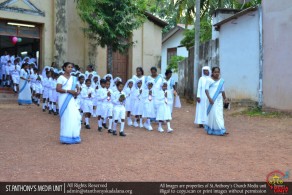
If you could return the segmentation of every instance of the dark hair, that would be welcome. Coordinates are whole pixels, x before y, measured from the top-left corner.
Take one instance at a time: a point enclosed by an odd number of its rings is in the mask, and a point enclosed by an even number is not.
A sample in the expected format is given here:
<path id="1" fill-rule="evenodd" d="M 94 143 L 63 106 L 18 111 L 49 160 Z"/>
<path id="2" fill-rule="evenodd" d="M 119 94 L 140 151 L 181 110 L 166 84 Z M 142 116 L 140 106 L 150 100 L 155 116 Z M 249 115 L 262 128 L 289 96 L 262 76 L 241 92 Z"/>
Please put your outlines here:
<path id="1" fill-rule="evenodd" d="M 151 71 L 154 70 L 157 72 L 157 68 L 155 67 L 151 67 L 150 71 L 151 69 Z"/>
<path id="2" fill-rule="evenodd" d="M 53 62 L 52 61 L 51 66 L 54 64 L 55 64 L 57 63 Z"/>
<path id="3" fill-rule="evenodd" d="M 65 71 L 65 69 L 69 64 L 73 65 L 73 63 L 69 62 L 65 62 L 63 66 L 62 65 L 62 70 Z"/>
<path id="4" fill-rule="evenodd" d="M 52 71 L 46 71 L 46 75 L 49 75 L 51 72 Z"/>
<path id="5" fill-rule="evenodd" d="M 28 66 L 28 63 L 23 63 L 21 67 L 22 69 L 26 66 Z"/>
<path id="6" fill-rule="evenodd" d="M 112 83 L 108 80 L 107 79 L 105 83 L 108 83 L 106 82 Z"/>
<path id="7" fill-rule="evenodd" d="M 91 79 L 86 79 L 85 83 L 87 83 L 89 81 L 91 84 Z"/>
<path id="8" fill-rule="evenodd" d="M 87 66 L 92 69 L 93 71 L 93 68 L 94 70 L 93 65 L 92 66 L 91 64 Z"/>
<path id="9" fill-rule="evenodd" d="M 39 70 L 35 67 L 33 68 L 34 72 L 37 72 Z"/>
<path id="10" fill-rule="evenodd" d="M 100 82 L 100 84 L 105 84 L 107 80 L 103 79 L 101 79 Z"/>
<path id="11" fill-rule="evenodd" d="M 117 82 L 116 86 L 119 87 L 121 85 L 123 85 L 123 83 L 119 81 L 120 82 Z"/>
<path id="12" fill-rule="evenodd" d="M 173 73 L 171 69 L 167 69 L 165 73 L 165 76 L 169 75 L 167 74 Z"/>
<path id="13" fill-rule="evenodd" d="M 137 66 L 136 71 L 139 70 L 143 73 L 141 74 L 144 75 L 144 71 L 142 67 L 138 67 Z"/>
<path id="14" fill-rule="evenodd" d="M 79 65 L 74 65 L 74 67 L 78 72 L 80 69 Z"/>
<path id="15" fill-rule="evenodd" d="M 212 73 L 217 69 L 218 69 L 220 73 L 220 68 L 218 67 L 213 67 L 212 69 Z"/>

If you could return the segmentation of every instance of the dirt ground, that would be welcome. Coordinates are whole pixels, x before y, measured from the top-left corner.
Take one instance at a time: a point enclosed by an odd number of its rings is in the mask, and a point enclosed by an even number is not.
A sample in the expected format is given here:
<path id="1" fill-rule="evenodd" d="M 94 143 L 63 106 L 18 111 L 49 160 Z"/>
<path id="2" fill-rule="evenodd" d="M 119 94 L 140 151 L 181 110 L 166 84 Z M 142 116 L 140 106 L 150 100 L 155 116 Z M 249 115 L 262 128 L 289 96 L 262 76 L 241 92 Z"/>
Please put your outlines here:
<path id="1" fill-rule="evenodd" d="M 63 145 L 59 143 L 59 117 L 42 112 L 41 108 L 34 105 L 28 106 L 19 106 L 15 103 L 1 103 L 0 108 L 0 165 L 0 181 L 198 181 L 265 181 L 267 175 L 274 170 L 285 172 L 292 169 L 292 118 L 269 118 L 251 117 L 239 115 L 235 116 L 231 115 L 232 110 L 225 113 L 226 128 L 230 134 L 226 136 L 210 136 L 193 124 L 195 109 L 193 105 L 183 103 L 183 108 L 174 110 L 172 126 L 175 131 L 171 134 L 158 132 L 156 123 L 153 127 L 155 131 L 149 132 L 144 129 L 130 127 L 126 126 L 125 131 L 128 137 L 112 136 L 105 131 L 101 133 L 97 131 L 96 118 L 91 121 L 91 130 L 81 129 L 82 143 L 77 145 Z M 291 175 L 288 180 L 292 181 Z"/>

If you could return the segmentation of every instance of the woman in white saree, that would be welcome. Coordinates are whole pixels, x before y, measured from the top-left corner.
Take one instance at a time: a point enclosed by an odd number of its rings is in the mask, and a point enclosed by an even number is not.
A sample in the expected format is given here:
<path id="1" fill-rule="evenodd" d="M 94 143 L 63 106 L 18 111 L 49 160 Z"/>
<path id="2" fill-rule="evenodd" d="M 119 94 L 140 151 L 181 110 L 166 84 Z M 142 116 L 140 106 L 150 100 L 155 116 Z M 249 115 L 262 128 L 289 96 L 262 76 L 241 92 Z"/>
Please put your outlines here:
<path id="1" fill-rule="evenodd" d="M 79 95 L 80 91 L 79 87 L 77 85 L 77 77 L 71 76 L 70 74 L 73 67 L 72 63 L 66 62 L 63 66 L 63 70 L 65 71 L 64 75 L 60 76 L 57 81 L 57 92 L 59 92 L 58 103 L 59 103 L 61 123 L 60 126 L 60 142 L 63 144 L 76 144 L 81 142 L 80 134 L 81 126 L 80 122 L 81 120 L 81 116 L 74 98 L 75 96 Z"/>
<path id="2" fill-rule="evenodd" d="M 209 102 L 207 110 L 207 122 L 204 126 L 204 127 L 206 131 L 209 135 L 220 135 L 222 136 L 228 134 L 226 131 L 224 124 L 223 109 L 223 99 L 225 104 L 227 101 L 224 89 L 224 81 L 220 76 L 220 69 L 219 67 L 215 67 L 213 68 L 212 69 L 212 78 L 208 79 L 206 83 L 205 90 L 206 94 L 208 98 Z"/>

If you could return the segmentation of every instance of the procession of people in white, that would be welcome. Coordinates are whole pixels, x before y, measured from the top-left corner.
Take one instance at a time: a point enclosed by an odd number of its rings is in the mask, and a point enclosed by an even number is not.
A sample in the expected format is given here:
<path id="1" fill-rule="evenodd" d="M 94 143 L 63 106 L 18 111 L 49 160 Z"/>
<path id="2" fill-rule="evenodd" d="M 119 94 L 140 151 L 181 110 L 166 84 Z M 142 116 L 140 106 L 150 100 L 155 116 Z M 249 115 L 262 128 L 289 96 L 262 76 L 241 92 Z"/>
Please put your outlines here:
<path id="1" fill-rule="evenodd" d="M 35 58 L 24 57 L 23 61 L 20 57 L 11 56 L 5 52 L 1 57 L 0 69 L 1 73 L 0 78 L 2 87 L 12 87 L 14 92 L 18 94 L 18 105 L 35 103 L 37 105 L 42 107 L 43 112 L 48 111 L 49 114 L 59 115 L 59 106 L 64 103 L 66 110 L 67 106 L 66 97 L 62 94 L 67 91 L 58 90 L 58 84 L 67 85 L 70 77 L 74 77 L 70 84 L 79 93 L 74 95 L 74 103 L 79 111 L 79 115 L 74 118 L 80 119 L 78 126 L 83 123 L 86 129 L 90 129 L 90 118 L 97 118 L 98 131 L 105 129 L 113 135 L 117 135 L 117 126 L 120 124 L 119 136 L 127 136 L 124 132 L 126 120 L 128 126 L 133 126 L 137 128 L 144 128 L 149 131 L 153 131 L 153 124 L 158 123 L 157 131 L 164 132 L 162 125 L 166 124 L 168 133 L 174 132 L 170 125 L 175 96 L 178 102 L 180 108 L 180 102 L 175 87 L 175 83 L 172 77 L 172 70 L 167 70 L 164 75 L 157 73 L 156 67 L 151 68 L 151 75 L 144 77 L 144 72 L 142 67 L 138 67 L 135 75 L 125 83 L 119 77 L 113 78 L 112 74 L 107 74 L 101 77 L 93 70 L 93 66 L 89 65 L 86 72 L 82 73 L 79 67 L 71 63 L 64 64 L 63 69 L 57 69 L 54 61 L 51 66 L 45 66 L 40 73 Z M 227 133 L 224 125 L 223 110 L 223 102 L 228 105 L 224 90 L 224 81 L 220 76 L 220 67 L 213 67 L 212 72 L 208 66 L 202 67 L 202 76 L 199 80 L 197 94 L 197 102 L 195 119 L 194 123 L 205 129 L 208 134 L 215 135 L 226 135 Z M 72 66 L 72 70 L 65 72 L 64 68 L 65 64 Z M 60 95 L 65 98 L 60 101 Z M 78 137 L 76 142 L 80 142 L 80 137 Z M 65 136 L 65 140 L 72 139 Z M 66 79 L 64 73 L 67 75 Z"/>
<path id="2" fill-rule="evenodd" d="M 135 75 L 124 84 L 121 78 L 117 77 L 113 79 L 112 74 L 107 74 L 101 77 L 94 70 L 90 64 L 84 74 L 74 67 L 70 75 L 77 79 L 77 84 L 81 93 L 74 97 L 76 104 L 79 109 L 81 117 L 80 123 L 85 125 L 85 129 L 90 129 L 90 118 L 97 118 L 98 130 L 106 129 L 110 133 L 117 136 L 117 126 L 120 124 L 119 136 L 126 136 L 124 130 L 126 121 L 128 126 L 133 126 L 137 128 L 144 128 L 149 131 L 153 130 L 152 123 L 158 123 L 158 132 L 164 132 L 162 125 L 167 123 L 167 133 L 174 132 L 170 125 L 172 114 L 174 98 L 176 94 L 175 87 L 175 83 L 171 77 L 172 72 L 168 70 L 166 76 L 157 74 L 157 68 L 151 67 L 151 76 L 144 76 L 144 72 L 141 67 L 137 68 L 137 74 Z M 1 57 L 1 63 L 2 73 L 1 77 L 3 86 L 11 86 L 13 83 L 13 89 L 15 93 L 19 93 L 19 97 L 18 102 L 20 105 L 34 103 L 42 108 L 43 112 L 48 111 L 49 114 L 59 115 L 58 99 L 59 95 L 56 89 L 60 75 L 64 75 L 64 70 L 58 70 L 53 62 L 51 67 L 45 66 L 41 72 L 38 69 L 34 59 L 27 57 L 23 59 L 6 54 Z"/>

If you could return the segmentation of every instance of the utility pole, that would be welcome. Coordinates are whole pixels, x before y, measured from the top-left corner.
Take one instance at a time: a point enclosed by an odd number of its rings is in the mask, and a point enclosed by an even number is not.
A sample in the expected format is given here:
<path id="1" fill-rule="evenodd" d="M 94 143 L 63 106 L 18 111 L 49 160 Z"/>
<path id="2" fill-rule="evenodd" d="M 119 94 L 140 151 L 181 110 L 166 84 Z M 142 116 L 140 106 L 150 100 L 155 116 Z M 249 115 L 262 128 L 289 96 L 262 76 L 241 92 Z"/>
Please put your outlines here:
<path id="1" fill-rule="evenodd" d="M 195 37 L 194 54 L 194 80 L 193 78 L 194 84 L 194 90 L 193 92 L 196 98 L 197 90 L 198 83 L 199 77 L 199 56 L 200 50 L 199 52 L 200 44 L 200 0 L 196 0 L 196 8 L 195 27 Z"/>

